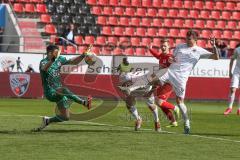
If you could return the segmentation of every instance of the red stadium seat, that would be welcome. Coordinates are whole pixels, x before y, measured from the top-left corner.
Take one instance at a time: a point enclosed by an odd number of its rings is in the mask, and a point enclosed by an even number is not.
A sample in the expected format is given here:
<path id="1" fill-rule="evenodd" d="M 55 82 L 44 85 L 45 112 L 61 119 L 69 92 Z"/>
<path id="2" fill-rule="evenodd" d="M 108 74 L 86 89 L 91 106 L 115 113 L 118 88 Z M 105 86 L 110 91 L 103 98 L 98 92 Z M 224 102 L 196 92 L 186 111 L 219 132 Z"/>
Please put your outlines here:
<path id="1" fill-rule="evenodd" d="M 64 46 L 58 45 L 59 49 L 61 52 L 61 53 L 65 53 L 65 51 Z"/>
<path id="2" fill-rule="evenodd" d="M 200 13 L 200 14 L 199 18 L 208 19 L 209 19 L 210 15 L 210 12 L 205 10 L 202 10 Z"/>
<path id="3" fill-rule="evenodd" d="M 180 29 L 179 35 L 180 37 L 184 37 L 185 38 L 188 31 L 188 29 Z"/>
<path id="4" fill-rule="evenodd" d="M 83 45 L 85 46 L 78 46 L 78 53 L 82 54 L 83 53 L 87 50 L 87 46 Z"/>
<path id="5" fill-rule="evenodd" d="M 224 19 L 229 20 L 231 17 L 231 12 L 225 11 L 223 11 L 222 14 L 222 19 Z"/>
<path id="6" fill-rule="evenodd" d="M 52 34 L 56 34 L 56 30 L 55 26 L 51 24 L 47 24 L 45 27 L 45 33 Z"/>
<path id="7" fill-rule="evenodd" d="M 225 5 L 225 3 L 221 1 L 219 1 L 215 3 L 214 9 L 221 10 L 223 10 Z"/>
<path id="8" fill-rule="evenodd" d="M 152 18 L 142 18 L 141 23 L 142 26 L 146 26 L 147 27 L 151 26 Z"/>
<path id="9" fill-rule="evenodd" d="M 204 28 L 205 24 L 205 21 L 203 20 L 196 20 L 194 27 L 197 28 Z"/>
<path id="10" fill-rule="evenodd" d="M 98 4 L 103 5 L 108 5 L 108 0 L 97 0 Z"/>
<path id="11" fill-rule="evenodd" d="M 40 22 L 45 23 L 50 23 L 51 22 L 51 18 L 50 15 L 46 14 L 41 14 L 40 18 Z"/>
<path id="12" fill-rule="evenodd" d="M 204 3 L 205 2 L 201 1 L 198 0 L 194 2 L 194 4 L 193 8 L 198 9 L 203 9 Z"/>
<path id="13" fill-rule="evenodd" d="M 184 39 L 176 39 L 175 42 L 175 46 L 184 42 Z"/>
<path id="14" fill-rule="evenodd" d="M 169 8 L 171 8 L 172 4 L 172 0 L 163 0 L 162 7 Z"/>
<path id="15" fill-rule="evenodd" d="M 109 5 L 116 6 L 118 6 L 118 0 L 109 0 Z"/>
<path id="16" fill-rule="evenodd" d="M 177 27 L 178 27 L 182 28 L 184 24 L 184 20 L 182 19 L 175 19 L 174 21 L 174 25 L 172 26 Z"/>
<path id="17" fill-rule="evenodd" d="M 14 3 L 13 6 L 15 12 L 19 13 L 23 13 L 24 11 L 24 7 L 22 3 Z"/>
<path id="18" fill-rule="evenodd" d="M 235 30 L 233 36 L 234 39 L 239 39 L 240 35 L 240 31 Z"/>
<path id="19" fill-rule="evenodd" d="M 120 55 L 124 54 L 122 49 L 121 49 L 117 47 L 117 48 L 114 49 L 113 52 L 114 55 Z"/>
<path id="20" fill-rule="evenodd" d="M 193 1 L 191 0 L 185 0 L 184 3 L 184 8 L 190 9 L 188 8 L 193 8 Z"/>
<path id="21" fill-rule="evenodd" d="M 197 42 L 198 46 L 203 47 L 201 48 L 206 48 L 207 43 L 206 42 L 205 40 L 198 40 Z"/>
<path id="22" fill-rule="evenodd" d="M 85 36 L 85 42 L 84 40 L 85 44 L 94 44 L 95 40 L 94 36 Z"/>
<path id="23" fill-rule="evenodd" d="M 81 36 L 74 36 L 74 42 L 78 45 L 84 44 L 83 43 L 83 37 Z"/>
<path id="24" fill-rule="evenodd" d="M 36 12 L 41 13 L 47 13 L 47 9 L 45 4 L 36 4 Z"/>
<path id="25" fill-rule="evenodd" d="M 106 37 L 104 36 L 100 36 L 96 37 L 96 44 L 99 45 L 105 45 L 106 43 Z"/>
<path id="26" fill-rule="evenodd" d="M 34 4 L 31 3 L 27 4 L 29 3 L 25 4 L 25 12 L 30 13 L 34 13 L 35 12 L 35 8 Z"/>
<path id="27" fill-rule="evenodd" d="M 106 22 L 107 20 L 105 16 L 98 16 L 97 21 L 98 24 L 102 25 L 106 25 Z"/>
<path id="28" fill-rule="evenodd" d="M 180 0 L 174 0 L 172 6 L 174 8 L 178 8 L 178 9 L 183 7 L 183 2 Z"/>
<path id="29" fill-rule="evenodd" d="M 226 22 L 224 21 L 217 21 L 217 23 L 215 27 L 221 29 L 225 28 L 226 24 Z"/>
<path id="30" fill-rule="evenodd" d="M 130 43 L 130 41 L 128 37 L 119 37 L 119 42 L 122 43 Z"/>
<path id="31" fill-rule="evenodd" d="M 136 16 L 142 16 L 140 17 L 145 16 L 146 16 L 146 9 L 144 8 L 137 8 L 136 10 L 136 14 L 135 12 Z"/>
<path id="32" fill-rule="evenodd" d="M 160 8 L 162 3 L 161 2 L 160 0 L 152 0 L 152 5 L 155 7 Z"/>
<path id="33" fill-rule="evenodd" d="M 103 26 L 102 30 L 102 34 L 107 35 L 112 35 L 112 32 L 111 27 L 107 26 Z"/>
<path id="34" fill-rule="evenodd" d="M 142 6 L 145 7 L 152 7 L 152 4 L 150 0 L 142 0 Z"/>
<path id="35" fill-rule="evenodd" d="M 240 12 L 235 11 L 235 12 L 232 13 L 232 19 L 235 20 L 240 20 Z"/>
<path id="36" fill-rule="evenodd" d="M 146 33 L 146 29 L 144 28 L 137 28 L 136 31 L 136 35 L 139 36 L 145 36 Z"/>
<path id="37" fill-rule="evenodd" d="M 130 42 L 131 40 L 131 45 L 134 46 L 139 46 L 140 44 L 140 38 L 136 37 L 131 37 Z"/>
<path id="38" fill-rule="evenodd" d="M 111 7 L 104 7 L 102 13 L 103 14 L 108 15 L 112 15 L 113 13 L 113 8 Z"/>
<path id="39" fill-rule="evenodd" d="M 163 18 L 167 17 L 167 10 L 165 9 L 159 9 L 158 12 L 158 16 L 161 17 L 165 17 Z"/>
<path id="40" fill-rule="evenodd" d="M 111 16 L 108 18 L 108 22 L 106 22 L 110 25 L 118 25 L 118 20 L 116 16 Z"/>
<path id="41" fill-rule="evenodd" d="M 142 1 L 140 0 L 131 0 L 131 5 L 135 7 L 138 7 L 142 5 Z"/>
<path id="42" fill-rule="evenodd" d="M 134 55 L 134 51 L 135 53 L 134 49 L 129 47 L 130 48 L 126 48 L 124 52 L 126 55 Z"/>
<path id="43" fill-rule="evenodd" d="M 153 37 L 157 36 L 157 33 L 156 28 L 147 28 L 147 36 Z"/>
<path id="44" fill-rule="evenodd" d="M 178 13 L 178 10 L 174 9 L 170 9 L 168 12 L 169 17 L 177 17 Z"/>
<path id="45" fill-rule="evenodd" d="M 214 2 L 210 1 L 206 1 L 205 4 L 204 8 L 209 10 L 213 10 L 214 8 Z"/>
<path id="46" fill-rule="evenodd" d="M 184 27 L 188 28 L 192 28 L 194 25 L 194 21 L 191 19 L 186 19 L 184 25 Z"/>
<path id="47" fill-rule="evenodd" d="M 124 11 L 123 7 L 115 7 L 114 14 L 120 16 L 124 15 Z"/>
<path id="48" fill-rule="evenodd" d="M 100 15 L 102 14 L 102 7 L 98 6 L 93 6 L 91 9 L 91 13 L 93 14 Z"/>
<path id="49" fill-rule="evenodd" d="M 130 6 L 131 4 L 131 0 L 120 0 L 120 5 L 125 6 Z"/>
<path id="50" fill-rule="evenodd" d="M 140 18 L 136 17 L 132 17 L 131 20 L 131 25 L 135 26 L 139 26 L 140 24 Z"/>
<path id="51" fill-rule="evenodd" d="M 215 26 L 215 21 L 213 20 L 207 20 L 206 23 L 206 28 L 212 28 L 212 30 Z"/>
<path id="52" fill-rule="evenodd" d="M 223 33 L 222 38 L 227 39 L 232 39 L 233 33 L 233 32 L 228 30 L 224 30 Z"/>
<path id="53" fill-rule="evenodd" d="M 179 30 L 177 29 L 173 29 L 175 28 L 169 30 L 169 36 L 172 37 L 178 37 L 179 33 Z"/>
<path id="54" fill-rule="evenodd" d="M 198 18 L 199 12 L 198 10 L 190 10 L 189 13 L 189 17 L 192 18 Z"/>
<path id="55" fill-rule="evenodd" d="M 235 5 L 236 6 L 234 2 L 226 2 L 225 9 L 226 10 L 231 10 L 231 11 L 235 9 Z"/>
<path id="56" fill-rule="evenodd" d="M 229 43 L 230 48 L 235 49 L 237 44 L 240 42 L 238 41 L 230 41 L 230 45 Z"/>
<path id="57" fill-rule="evenodd" d="M 129 26 L 129 18 L 127 17 L 120 17 L 119 24 L 119 25 L 128 26 Z"/>
<path id="58" fill-rule="evenodd" d="M 217 38 L 221 38 L 222 32 L 219 30 L 213 30 L 212 32 L 212 36 L 216 37 Z"/>
<path id="59" fill-rule="evenodd" d="M 236 21 L 228 21 L 227 24 L 227 28 L 232 29 L 236 29 L 237 28 L 237 24 Z"/>
<path id="60" fill-rule="evenodd" d="M 152 46 L 160 47 L 161 43 L 161 39 L 159 38 L 153 38 L 153 41 Z"/>
<path id="61" fill-rule="evenodd" d="M 216 19 L 220 19 L 220 12 L 218 11 L 212 11 L 211 14 L 211 18 Z"/>
<path id="62" fill-rule="evenodd" d="M 97 4 L 97 0 L 87 0 L 87 3 L 91 5 L 96 5 Z"/>
<path id="63" fill-rule="evenodd" d="M 143 46 L 150 46 L 151 42 L 151 38 L 148 38 L 144 37 L 143 39 L 142 37 L 141 44 Z"/>
<path id="64" fill-rule="evenodd" d="M 101 54 L 100 53 L 100 48 L 97 46 L 93 46 L 91 50 L 91 51 L 97 55 Z"/>
<path id="65" fill-rule="evenodd" d="M 165 37 L 169 34 L 168 33 L 167 29 L 163 28 L 160 28 L 158 31 L 158 36 Z"/>
<path id="66" fill-rule="evenodd" d="M 136 55 L 139 56 L 143 56 L 147 53 L 146 52 L 145 48 L 136 48 Z"/>
<path id="67" fill-rule="evenodd" d="M 114 27 L 114 35 L 121 36 L 124 34 L 124 28 L 122 27 Z"/>
<path id="68" fill-rule="evenodd" d="M 173 23 L 173 19 L 164 19 L 164 23 L 163 21 L 164 25 L 164 26 L 168 27 L 172 27 Z"/>
<path id="69" fill-rule="evenodd" d="M 157 15 L 157 10 L 154 8 L 148 8 L 147 11 L 147 16 L 154 17 L 158 16 Z"/>
<path id="70" fill-rule="evenodd" d="M 135 8 L 129 7 L 128 6 L 125 10 L 125 15 L 128 16 L 134 16 L 135 14 Z"/>
<path id="71" fill-rule="evenodd" d="M 77 47 L 71 46 L 67 46 L 67 48 L 66 53 L 69 54 L 75 54 L 77 49 L 75 48 Z"/>
<path id="72" fill-rule="evenodd" d="M 126 27 L 125 30 L 125 35 L 132 36 L 134 35 L 135 31 L 136 30 L 132 27 Z"/>
<path id="73" fill-rule="evenodd" d="M 118 41 L 118 38 L 114 36 L 110 36 L 109 38 L 108 36 L 108 43 L 112 44 L 117 45 Z"/>
<path id="74" fill-rule="evenodd" d="M 202 30 L 201 37 L 204 38 L 209 38 L 211 35 L 211 31 L 209 30 Z"/>
<path id="75" fill-rule="evenodd" d="M 155 27 L 161 27 L 162 26 L 162 22 L 161 19 L 157 18 L 154 18 L 153 21 L 152 26 Z"/>
<path id="76" fill-rule="evenodd" d="M 188 17 L 188 10 L 182 9 L 180 11 L 179 9 L 178 17 L 184 18 Z"/>

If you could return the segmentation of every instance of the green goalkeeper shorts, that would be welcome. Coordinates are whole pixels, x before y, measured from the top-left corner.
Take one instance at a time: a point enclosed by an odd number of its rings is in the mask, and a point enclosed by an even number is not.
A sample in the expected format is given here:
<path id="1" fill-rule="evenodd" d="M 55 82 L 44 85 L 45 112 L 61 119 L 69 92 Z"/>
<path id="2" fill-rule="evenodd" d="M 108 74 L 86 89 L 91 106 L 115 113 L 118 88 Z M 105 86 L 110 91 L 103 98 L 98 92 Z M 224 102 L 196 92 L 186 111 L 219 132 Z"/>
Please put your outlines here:
<path id="1" fill-rule="evenodd" d="M 64 108 L 66 109 L 70 107 L 71 102 L 66 96 L 57 94 L 56 91 L 49 91 L 51 92 L 47 92 L 45 95 L 48 100 L 52 102 L 56 102 L 58 109 L 62 109 Z"/>

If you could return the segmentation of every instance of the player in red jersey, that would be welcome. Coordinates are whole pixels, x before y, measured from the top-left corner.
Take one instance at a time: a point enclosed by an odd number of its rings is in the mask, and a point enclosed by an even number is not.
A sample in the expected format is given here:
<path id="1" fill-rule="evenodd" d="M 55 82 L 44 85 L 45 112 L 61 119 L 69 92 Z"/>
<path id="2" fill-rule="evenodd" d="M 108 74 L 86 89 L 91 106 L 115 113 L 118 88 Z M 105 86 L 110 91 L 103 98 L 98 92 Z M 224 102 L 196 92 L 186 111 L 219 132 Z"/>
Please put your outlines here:
<path id="1" fill-rule="evenodd" d="M 162 110 L 170 121 L 171 122 L 169 126 L 174 127 L 178 126 L 176 119 L 173 114 L 172 111 L 178 116 L 179 112 L 179 108 L 168 102 L 167 101 L 173 90 L 171 85 L 168 83 L 167 83 L 162 86 L 158 86 L 157 88 L 156 97 L 156 103 Z M 161 53 L 157 52 L 153 49 L 151 47 L 149 48 L 150 52 L 153 56 L 159 60 L 159 69 L 167 68 L 170 66 L 174 59 L 172 54 L 170 53 L 170 49 L 169 40 L 166 38 L 165 38 L 161 40 Z"/>

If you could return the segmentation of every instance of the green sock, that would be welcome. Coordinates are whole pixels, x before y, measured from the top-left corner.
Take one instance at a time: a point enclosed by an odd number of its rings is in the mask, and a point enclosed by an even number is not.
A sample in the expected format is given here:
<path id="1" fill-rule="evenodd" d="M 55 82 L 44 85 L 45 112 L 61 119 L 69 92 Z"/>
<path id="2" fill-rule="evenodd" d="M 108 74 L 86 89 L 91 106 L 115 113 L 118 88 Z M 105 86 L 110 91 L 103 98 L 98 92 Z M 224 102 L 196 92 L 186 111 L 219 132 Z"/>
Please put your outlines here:
<path id="1" fill-rule="evenodd" d="M 55 115 L 57 116 L 52 117 L 49 119 L 49 123 L 58 122 L 68 121 L 69 119 L 65 117 L 59 115 Z"/>

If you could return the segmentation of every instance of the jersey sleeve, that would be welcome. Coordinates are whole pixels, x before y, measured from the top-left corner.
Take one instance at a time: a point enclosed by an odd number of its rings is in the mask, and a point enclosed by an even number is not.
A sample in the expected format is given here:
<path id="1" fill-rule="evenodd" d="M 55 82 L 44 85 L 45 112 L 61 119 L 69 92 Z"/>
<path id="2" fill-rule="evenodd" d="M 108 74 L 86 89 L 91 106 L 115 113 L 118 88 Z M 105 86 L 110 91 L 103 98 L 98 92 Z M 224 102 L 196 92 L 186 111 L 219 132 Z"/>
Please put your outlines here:
<path id="1" fill-rule="evenodd" d="M 209 58 L 213 53 L 203 48 L 199 47 L 200 58 Z"/>
<path id="2" fill-rule="evenodd" d="M 40 61 L 39 70 L 42 71 L 43 71 L 44 66 L 46 65 L 47 61 L 42 60 Z"/>
<path id="3" fill-rule="evenodd" d="M 66 57 L 61 56 L 60 55 L 59 60 L 63 66 L 64 65 L 65 65 L 69 63 L 69 61 Z"/>
<path id="4" fill-rule="evenodd" d="M 161 53 L 158 52 L 152 49 L 149 49 L 151 54 L 156 58 L 159 59 L 159 58 L 161 54 Z"/>

